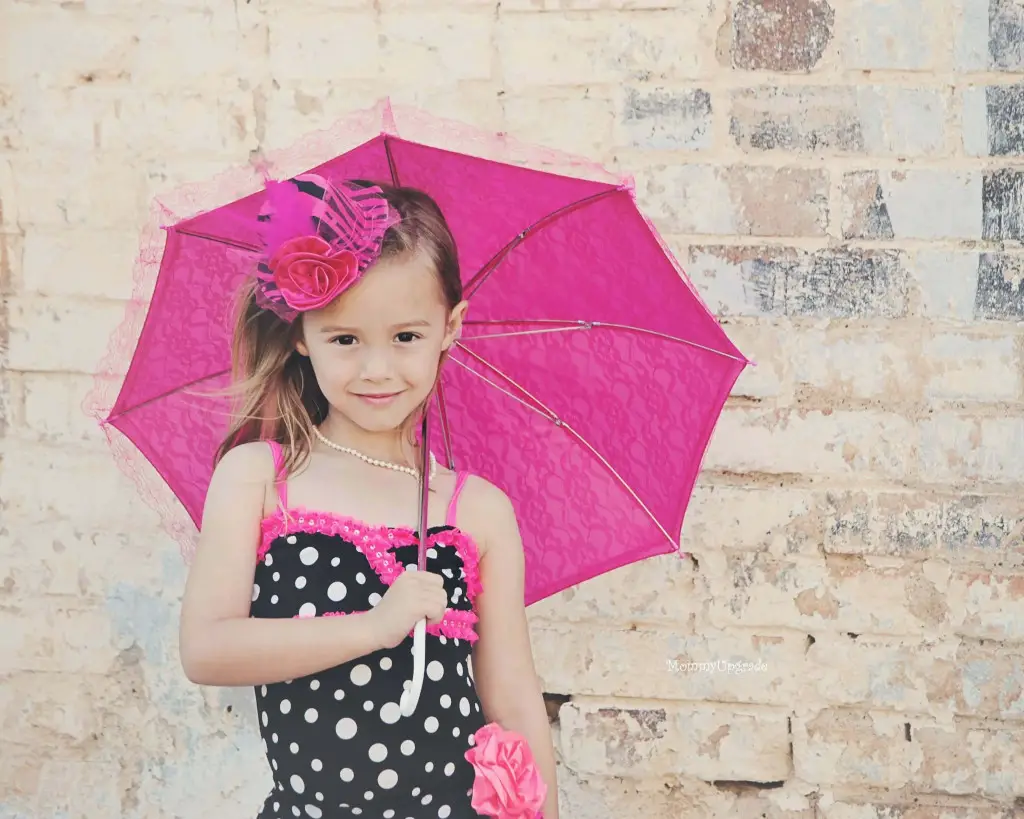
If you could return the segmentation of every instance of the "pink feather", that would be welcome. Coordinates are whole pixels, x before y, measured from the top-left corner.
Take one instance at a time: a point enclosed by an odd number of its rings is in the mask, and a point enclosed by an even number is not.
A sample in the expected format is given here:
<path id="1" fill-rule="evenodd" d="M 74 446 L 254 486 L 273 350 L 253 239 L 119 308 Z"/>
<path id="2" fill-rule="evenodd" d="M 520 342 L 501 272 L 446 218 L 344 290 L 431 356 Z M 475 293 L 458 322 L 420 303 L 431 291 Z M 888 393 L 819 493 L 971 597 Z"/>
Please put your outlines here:
<path id="1" fill-rule="evenodd" d="M 299 236 L 314 235 L 316 231 L 313 215 L 317 207 L 322 207 L 321 201 L 314 197 L 301 192 L 293 182 L 267 181 L 266 186 L 266 197 L 263 212 L 268 213 L 270 217 L 269 221 L 262 224 L 263 238 L 266 247 L 272 249 L 278 247 L 282 242 Z"/>

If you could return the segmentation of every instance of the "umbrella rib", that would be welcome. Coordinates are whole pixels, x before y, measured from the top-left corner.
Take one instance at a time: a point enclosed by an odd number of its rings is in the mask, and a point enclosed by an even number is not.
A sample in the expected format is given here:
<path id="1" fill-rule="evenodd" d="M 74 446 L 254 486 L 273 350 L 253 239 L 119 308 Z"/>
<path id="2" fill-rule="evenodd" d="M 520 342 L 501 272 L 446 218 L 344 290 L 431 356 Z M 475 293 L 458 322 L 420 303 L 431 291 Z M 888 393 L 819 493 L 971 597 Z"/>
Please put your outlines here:
<path id="1" fill-rule="evenodd" d="M 474 340 L 531 335 L 572 330 L 588 330 L 596 328 L 608 328 L 649 335 L 690 346 L 734 360 L 749 363 L 745 357 L 733 355 L 689 340 L 656 331 L 630 325 L 605 322 L 576 321 L 545 319 L 510 319 L 506 320 L 468 320 L 463 323 L 469 325 L 492 325 L 547 324 L 558 325 L 550 329 L 525 330 L 501 333 L 488 333 L 464 338 Z"/>
<path id="2" fill-rule="evenodd" d="M 493 371 L 538 405 L 532 408 L 528 403 L 497 386 L 484 376 L 470 369 L 463 362 L 458 362 L 465 368 L 485 381 L 554 423 L 558 427 L 565 430 L 589 451 L 609 472 L 613 477 L 629 494 L 674 548 L 678 549 L 678 544 L 657 519 L 648 507 L 613 466 L 583 436 L 525 388 L 496 366 L 482 357 L 464 347 L 460 342 L 455 342 L 458 346 L 482 365 Z"/>
<path id="3" fill-rule="evenodd" d="M 119 418 L 169 396 L 210 379 L 218 377 L 229 373 L 231 369 L 223 369 L 223 370 L 202 376 L 184 384 L 176 386 L 146 400 L 125 409 L 113 415 L 110 415 L 101 423 L 108 424 Z"/>
<path id="4" fill-rule="evenodd" d="M 464 287 L 467 297 L 471 296 L 483 283 L 511 251 L 529 236 L 534 234 L 541 228 L 572 212 L 615 193 L 626 190 L 623 186 L 617 186 L 575 201 L 561 207 L 538 220 L 520 232 L 479 269 Z"/>
<path id="5" fill-rule="evenodd" d="M 505 395 L 549 421 L 556 421 L 555 417 L 532 405 L 519 396 L 502 387 L 486 376 L 474 370 L 453 356 L 450 360 L 457 364 L 471 374 Z M 483 365 L 506 377 L 500 371 L 478 356 L 458 344 L 464 351 Z M 511 383 L 515 383 L 508 379 Z"/>
<path id="6" fill-rule="evenodd" d="M 242 242 L 201 232 L 178 227 L 174 227 L 169 228 L 180 234 L 207 240 L 213 242 L 256 253 L 263 252 L 261 248 Z"/>

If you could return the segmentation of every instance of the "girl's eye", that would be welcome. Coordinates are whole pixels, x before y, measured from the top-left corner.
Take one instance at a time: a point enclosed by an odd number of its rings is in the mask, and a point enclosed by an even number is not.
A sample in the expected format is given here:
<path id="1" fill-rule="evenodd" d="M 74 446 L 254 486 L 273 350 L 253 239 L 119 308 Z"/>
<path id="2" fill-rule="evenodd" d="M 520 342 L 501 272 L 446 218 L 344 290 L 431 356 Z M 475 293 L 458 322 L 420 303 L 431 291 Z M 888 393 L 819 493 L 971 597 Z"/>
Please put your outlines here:
<path id="1" fill-rule="evenodd" d="M 336 337 L 332 339 L 332 343 L 338 344 L 342 346 L 350 346 L 356 342 L 355 336 L 351 335 L 342 335 Z"/>
<path id="2" fill-rule="evenodd" d="M 409 343 L 417 339 L 423 337 L 418 334 L 410 331 L 398 333 L 396 337 L 400 342 L 405 343 Z"/>

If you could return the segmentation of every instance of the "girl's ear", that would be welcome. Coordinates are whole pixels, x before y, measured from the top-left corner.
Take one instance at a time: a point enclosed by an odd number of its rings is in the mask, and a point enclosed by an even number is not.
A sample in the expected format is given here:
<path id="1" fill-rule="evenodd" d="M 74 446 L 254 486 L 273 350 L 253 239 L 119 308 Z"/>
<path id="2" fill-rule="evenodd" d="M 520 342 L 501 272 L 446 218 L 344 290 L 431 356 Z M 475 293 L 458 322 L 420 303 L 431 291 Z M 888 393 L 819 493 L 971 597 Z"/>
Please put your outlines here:
<path id="1" fill-rule="evenodd" d="M 468 301 L 463 300 L 453 308 L 449 316 L 447 329 L 442 348 L 446 352 L 462 334 L 463 324 L 468 308 Z"/>
<path id="2" fill-rule="evenodd" d="M 296 350 L 303 356 L 309 358 L 309 351 L 303 340 L 299 340 L 296 344 Z"/>

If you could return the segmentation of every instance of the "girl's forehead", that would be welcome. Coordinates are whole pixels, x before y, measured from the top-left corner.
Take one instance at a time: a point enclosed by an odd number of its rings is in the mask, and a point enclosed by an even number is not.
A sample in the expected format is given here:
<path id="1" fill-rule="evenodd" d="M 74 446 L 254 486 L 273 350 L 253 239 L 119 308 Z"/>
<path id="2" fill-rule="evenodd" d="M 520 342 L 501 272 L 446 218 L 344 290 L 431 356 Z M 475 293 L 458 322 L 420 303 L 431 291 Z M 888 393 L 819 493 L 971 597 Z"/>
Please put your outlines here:
<path id="1" fill-rule="evenodd" d="M 393 323 L 433 318 L 440 310 L 443 316 L 445 305 L 439 281 L 429 257 L 419 254 L 383 259 L 370 268 L 358 283 L 320 313 L 323 321 L 358 326 L 378 323 Z"/>

